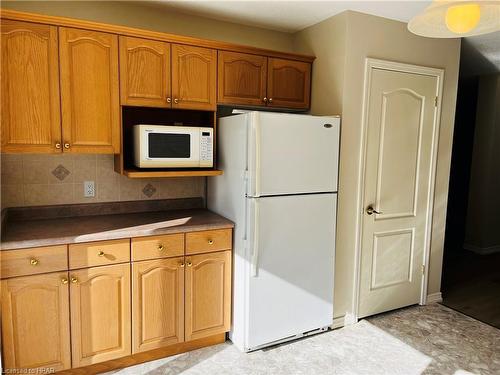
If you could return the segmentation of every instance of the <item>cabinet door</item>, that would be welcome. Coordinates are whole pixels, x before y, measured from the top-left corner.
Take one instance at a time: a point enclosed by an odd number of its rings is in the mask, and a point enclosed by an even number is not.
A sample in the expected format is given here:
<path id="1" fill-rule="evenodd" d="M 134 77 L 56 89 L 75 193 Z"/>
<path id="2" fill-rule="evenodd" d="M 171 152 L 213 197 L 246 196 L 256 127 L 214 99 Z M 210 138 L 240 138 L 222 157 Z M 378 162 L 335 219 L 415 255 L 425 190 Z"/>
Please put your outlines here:
<path id="1" fill-rule="evenodd" d="M 265 105 L 266 101 L 267 67 L 267 57 L 226 51 L 218 51 L 218 103 L 252 105 L 254 106 Z"/>
<path id="2" fill-rule="evenodd" d="M 87 153 L 120 153 L 120 114 L 118 68 L 118 39 L 116 35 L 84 30 L 67 28 L 59 28 L 62 114 L 62 122 L 64 151 Z"/>
<path id="3" fill-rule="evenodd" d="M 14 278 L 1 281 L 2 297 L 2 330 L 4 369 L 37 368 L 44 369 L 51 368 L 57 371 L 71 368 L 69 308 L 68 277 L 67 272 L 62 273 L 51 273 L 42 275 Z"/>
<path id="4" fill-rule="evenodd" d="M 185 316 L 185 340 L 187 341 L 222 333 L 229 331 L 230 327 L 231 311 L 231 251 L 223 251 L 221 252 L 191 256 L 186 257 Z"/>
<path id="5" fill-rule="evenodd" d="M 132 265 L 133 304 L 133 353 L 136 353 L 182 342 L 184 341 L 184 257 L 178 257 L 169 259 L 137 262 Z"/>
<path id="6" fill-rule="evenodd" d="M 70 281 L 71 331 L 73 367 L 84 366 L 130 355 L 131 351 L 130 264 L 122 264 L 109 266 L 96 267 L 70 272 Z"/>
<path id="7" fill-rule="evenodd" d="M 172 44 L 172 93 L 173 101 L 172 108 L 209 110 L 216 110 L 216 72 L 217 54 L 216 50 L 192 46 Z"/>
<path id="8" fill-rule="evenodd" d="M 309 108 L 310 100 L 311 64 L 306 62 L 288 60 L 273 58 L 268 58 L 268 106 L 290 108 L 305 109 Z"/>
<path id="9" fill-rule="evenodd" d="M 171 107 L 171 102 L 170 91 L 171 87 L 170 78 L 170 44 L 162 42 L 144 39 L 130 37 L 120 36 L 119 42 L 120 46 L 120 79 L 121 105 L 134 106 Z"/>
<path id="10" fill-rule="evenodd" d="M 59 89 L 57 28 L 52 26 L 6 20 L 1 21 L 1 111 L 2 115 L 1 128 L 1 152 L 30 152 L 39 153 L 60 152 L 60 148 L 56 148 L 56 143 L 60 144 L 61 135 Z"/>

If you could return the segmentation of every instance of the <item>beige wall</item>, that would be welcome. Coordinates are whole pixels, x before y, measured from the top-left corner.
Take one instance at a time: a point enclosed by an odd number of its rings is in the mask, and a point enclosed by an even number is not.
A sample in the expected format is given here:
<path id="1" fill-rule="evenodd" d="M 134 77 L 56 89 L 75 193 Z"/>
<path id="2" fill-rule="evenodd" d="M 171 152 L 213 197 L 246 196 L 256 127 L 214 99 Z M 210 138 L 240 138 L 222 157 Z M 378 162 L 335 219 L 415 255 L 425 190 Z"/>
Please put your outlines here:
<path id="1" fill-rule="evenodd" d="M 113 155 L 88 155 L 5 154 L 1 156 L 1 208 L 7 207 L 99 202 L 193 197 L 205 197 L 205 181 L 204 177 L 184 178 L 142 179 L 129 179 L 113 171 Z M 96 197 L 84 197 L 84 181 L 94 181 L 96 186 Z"/>
<path id="2" fill-rule="evenodd" d="M 500 251 L 500 217 L 498 213 L 500 209 L 500 202 L 498 195 L 500 188 L 500 153 L 497 148 L 500 143 L 500 74 L 482 76 L 479 81 L 479 85 L 476 120 L 471 172 L 465 243 L 465 247 L 475 251 L 482 252 Z"/>
<path id="3" fill-rule="evenodd" d="M 1 7 L 21 11 L 68 17 L 121 25 L 188 36 L 210 39 L 288 52 L 292 51 L 292 34 L 274 31 L 242 25 L 169 11 L 151 2 L 145 1 L 141 2 L 119 1 L 1 1 Z"/>
<path id="4" fill-rule="evenodd" d="M 460 40 L 443 40 L 418 37 L 408 32 L 404 23 L 350 11 L 303 30 L 295 35 L 295 51 L 313 53 L 318 57 L 313 66 L 314 75 L 312 85 L 334 86 L 331 97 L 323 96 L 321 92 L 312 91 L 312 114 L 326 114 L 337 113 L 340 104 L 342 120 L 337 240 L 335 276 L 335 317 L 340 317 L 353 311 L 354 267 L 358 217 L 357 213 L 361 140 L 361 113 L 363 97 L 365 58 L 369 57 L 445 69 L 444 92 L 443 96 L 436 182 L 435 206 L 433 221 L 428 294 L 439 292 L 441 275 L 447 197 L 458 73 L 460 44 Z M 344 45 L 346 50 L 333 57 L 324 49 L 342 50 Z M 332 69 L 343 77 L 331 77 Z M 343 97 L 338 98 L 338 92 Z"/>

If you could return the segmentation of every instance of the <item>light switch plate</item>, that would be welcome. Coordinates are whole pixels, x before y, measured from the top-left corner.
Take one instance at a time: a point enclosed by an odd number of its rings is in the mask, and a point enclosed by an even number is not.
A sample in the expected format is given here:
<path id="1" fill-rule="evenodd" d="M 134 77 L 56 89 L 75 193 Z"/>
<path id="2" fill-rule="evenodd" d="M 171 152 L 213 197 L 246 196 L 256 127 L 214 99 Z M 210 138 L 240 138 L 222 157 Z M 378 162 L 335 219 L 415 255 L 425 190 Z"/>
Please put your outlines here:
<path id="1" fill-rule="evenodd" d="M 95 197 L 95 185 L 94 181 L 84 181 L 84 197 Z"/>

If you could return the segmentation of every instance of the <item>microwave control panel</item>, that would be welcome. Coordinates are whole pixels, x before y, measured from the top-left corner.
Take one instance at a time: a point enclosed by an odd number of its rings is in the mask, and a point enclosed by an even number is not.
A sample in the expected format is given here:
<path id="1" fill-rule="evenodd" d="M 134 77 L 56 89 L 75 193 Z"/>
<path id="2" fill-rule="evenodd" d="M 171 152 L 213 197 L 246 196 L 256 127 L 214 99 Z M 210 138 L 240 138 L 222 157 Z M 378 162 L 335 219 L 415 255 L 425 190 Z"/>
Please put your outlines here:
<path id="1" fill-rule="evenodd" d="M 213 135 L 212 137 L 213 131 L 211 130 L 205 130 L 205 129 L 200 132 L 200 167 L 213 167 Z"/>

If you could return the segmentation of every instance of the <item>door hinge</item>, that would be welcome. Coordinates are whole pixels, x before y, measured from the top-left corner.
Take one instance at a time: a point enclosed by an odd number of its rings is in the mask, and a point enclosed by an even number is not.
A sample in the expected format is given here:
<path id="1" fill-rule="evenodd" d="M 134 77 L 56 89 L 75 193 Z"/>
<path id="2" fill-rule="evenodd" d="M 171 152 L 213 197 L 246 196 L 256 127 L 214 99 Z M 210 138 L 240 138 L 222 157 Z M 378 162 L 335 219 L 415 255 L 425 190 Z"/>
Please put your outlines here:
<path id="1" fill-rule="evenodd" d="M 435 107 L 439 106 L 438 105 L 438 96 L 436 96 L 435 99 Z"/>
<path id="2" fill-rule="evenodd" d="M 425 265 L 422 265 L 421 268 L 422 273 L 424 276 L 425 272 Z"/>

